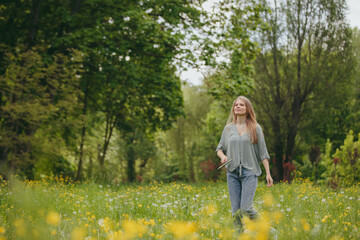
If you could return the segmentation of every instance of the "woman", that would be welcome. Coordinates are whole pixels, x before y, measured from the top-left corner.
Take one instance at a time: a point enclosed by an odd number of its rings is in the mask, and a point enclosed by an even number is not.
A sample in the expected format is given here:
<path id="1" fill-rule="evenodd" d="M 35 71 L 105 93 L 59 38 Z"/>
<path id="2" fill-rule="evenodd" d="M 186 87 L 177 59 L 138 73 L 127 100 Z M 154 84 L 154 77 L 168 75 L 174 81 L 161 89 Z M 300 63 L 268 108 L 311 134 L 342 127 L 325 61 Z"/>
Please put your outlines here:
<path id="1" fill-rule="evenodd" d="M 245 96 L 238 96 L 234 102 L 229 116 L 228 123 L 225 127 L 222 133 L 221 139 L 216 150 L 218 156 L 221 160 L 222 164 L 228 161 L 227 168 L 227 180 L 233 218 L 235 225 L 241 233 L 243 227 L 241 219 L 243 214 L 247 214 L 250 219 L 255 219 L 258 215 L 257 211 L 253 208 L 253 200 L 257 184 L 257 179 L 261 174 L 260 162 L 263 163 L 266 173 L 267 186 L 271 187 L 273 183 L 269 168 L 269 155 L 266 146 L 262 130 L 260 126 L 256 121 L 256 117 L 251 103 Z"/>

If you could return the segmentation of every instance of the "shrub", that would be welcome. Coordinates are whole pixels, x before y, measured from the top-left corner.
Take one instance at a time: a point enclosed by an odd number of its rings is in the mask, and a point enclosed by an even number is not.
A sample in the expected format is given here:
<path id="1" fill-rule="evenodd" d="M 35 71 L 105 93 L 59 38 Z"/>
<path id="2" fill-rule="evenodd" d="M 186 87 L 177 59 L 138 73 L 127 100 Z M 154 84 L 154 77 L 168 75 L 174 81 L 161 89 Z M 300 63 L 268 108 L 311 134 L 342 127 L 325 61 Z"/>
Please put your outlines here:
<path id="1" fill-rule="evenodd" d="M 335 153 L 330 155 L 332 143 L 328 140 L 326 144 L 325 153 L 323 159 L 323 164 L 325 165 L 326 169 L 323 175 L 325 178 L 327 184 L 336 189 L 340 185 L 351 185 L 359 182 L 360 178 L 359 174 L 360 172 L 360 156 L 359 152 L 360 144 L 359 137 L 360 139 L 360 134 L 358 134 L 358 139 L 359 140 L 355 141 L 353 132 L 354 131 L 350 130 L 344 141 L 344 144 L 340 148 L 336 149 Z"/>

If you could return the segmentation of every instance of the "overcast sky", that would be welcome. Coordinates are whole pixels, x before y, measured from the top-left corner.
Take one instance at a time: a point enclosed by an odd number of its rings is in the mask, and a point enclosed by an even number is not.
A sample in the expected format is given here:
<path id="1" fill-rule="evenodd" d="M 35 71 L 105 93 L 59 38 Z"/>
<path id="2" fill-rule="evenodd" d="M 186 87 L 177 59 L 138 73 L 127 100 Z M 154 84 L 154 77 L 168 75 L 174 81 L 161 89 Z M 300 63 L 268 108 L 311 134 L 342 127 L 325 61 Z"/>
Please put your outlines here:
<path id="1" fill-rule="evenodd" d="M 348 14 L 348 18 L 351 27 L 356 27 L 360 29 L 360 0 L 347 0 L 349 8 Z M 200 85 L 202 81 L 202 74 L 196 70 L 194 69 L 189 69 L 188 71 L 184 72 L 181 73 L 180 78 L 189 82 L 195 85 Z"/>

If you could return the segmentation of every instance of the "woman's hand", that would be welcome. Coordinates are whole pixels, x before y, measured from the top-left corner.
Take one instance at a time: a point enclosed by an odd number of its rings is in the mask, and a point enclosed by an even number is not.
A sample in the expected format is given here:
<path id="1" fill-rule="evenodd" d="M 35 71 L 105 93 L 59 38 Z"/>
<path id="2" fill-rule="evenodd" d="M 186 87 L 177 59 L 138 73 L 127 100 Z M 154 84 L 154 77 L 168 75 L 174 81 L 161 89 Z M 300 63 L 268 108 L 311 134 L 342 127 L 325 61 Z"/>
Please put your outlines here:
<path id="1" fill-rule="evenodd" d="M 267 185 L 267 187 L 271 187 L 273 184 L 273 180 L 271 176 L 272 175 L 266 175 Z"/>
<path id="2" fill-rule="evenodd" d="M 227 162 L 227 155 L 226 157 L 225 155 L 221 157 L 221 164 L 225 164 L 223 163 Z"/>
<path id="3" fill-rule="evenodd" d="M 266 175 L 267 187 L 271 187 L 273 184 L 273 180 L 270 173 L 269 163 L 269 159 L 264 159 L 262 162 L 264 166 L 266 173 Z"/>

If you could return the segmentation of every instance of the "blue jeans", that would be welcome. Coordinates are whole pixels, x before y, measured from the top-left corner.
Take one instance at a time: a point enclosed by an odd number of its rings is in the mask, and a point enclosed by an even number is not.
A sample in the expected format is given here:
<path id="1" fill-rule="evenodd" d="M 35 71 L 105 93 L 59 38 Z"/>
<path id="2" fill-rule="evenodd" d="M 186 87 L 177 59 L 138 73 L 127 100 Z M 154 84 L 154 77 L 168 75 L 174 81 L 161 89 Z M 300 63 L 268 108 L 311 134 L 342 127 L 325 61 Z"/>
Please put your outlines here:
<path id="1" fill-rule="evenodd" d="M 247 215 L 252 220 L 258 218 L 258 213 L 253 207 L 253 200 L 255 193 L 257 185 L 257 176 L 246 169 L 242 168 L 241 176 L 239 176 L 239 167 L 235 171 L 231 172 L 227 171 L 227 180 L 229 193 L 231 204 L 232 214 L 234 218 L 234 225 L 239 231 L 243 230 L 242 218 L 243 214 Z"/>

